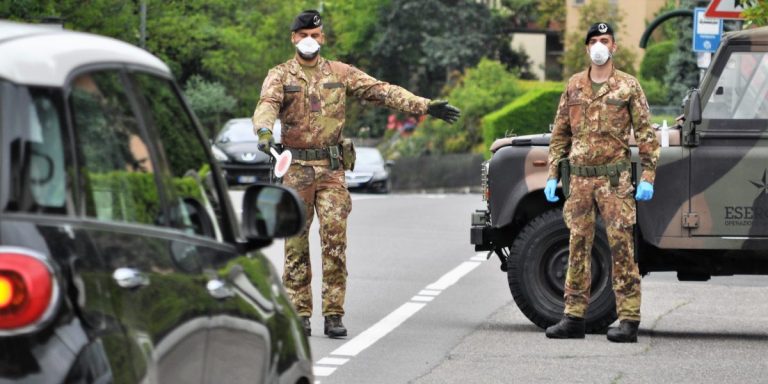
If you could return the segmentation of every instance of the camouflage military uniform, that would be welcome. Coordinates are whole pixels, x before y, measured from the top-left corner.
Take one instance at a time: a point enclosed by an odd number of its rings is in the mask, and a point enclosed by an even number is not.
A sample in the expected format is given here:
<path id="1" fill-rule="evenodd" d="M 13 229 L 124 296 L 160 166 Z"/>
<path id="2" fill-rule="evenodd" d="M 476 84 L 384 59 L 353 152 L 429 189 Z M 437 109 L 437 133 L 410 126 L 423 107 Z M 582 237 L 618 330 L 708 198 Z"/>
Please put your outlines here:
<path id="1" fill-rule="evenodd" d="M 589 70 L 573 75 L 561 98 L 552 135 L 549 154 L 549 178 L 558 178 L 558 162 L 567 155 L 572 166 L 596 166 L 612 164 L 628 164 L 630 160 L 630 136 L 633 126 L 642 164 L 642 180 L 653 183 L 659 151 L 659 145 L 649 122 L 649 112 L 645 96 L 637 79 L 614 68 L 609 78 L 594 95 Z M 617 185 L 612 185 L 608 176 L 570 176 L 570 195 L 564 206 L 564 219 L 570 231 L 569 265 L 565 285 L 565 314 L 583 318 L 587 310 L 590 293 L 591 252 L 595 229 L 596 207 L 599 211 L 605 223 L 612 256 L 612 278 L 619 320 L 640 320 L 641 298 L 639 270 L 634 260 L 633 237 L 632 230 L 636 217 L 630 170 L 620 171 Z"/>
<path id="2" fill-rule="evenodd" d="M 253 116 L 254 127 L 271 127 L 277 117 L 281 117 L 282 129 L 281 134 L 284 147 L 294 149 L 325 149 L 340 143 L 345 117 L 345 104 L 347 95 L 405 112 L 416 114 L 426 114 L 429 100 L 416 96 L 404 89 L 375 79 L 354 67 L 320 57 L 310 79 L 295 58 L 271 69 L 264 81 L 259 102 Z M 303 200 L 306 208 L 307 220 L 304 231 L 298 236 L 288 239 L 285 244 L 285 268 L 283 279 L 287 291 L 300 316 L 310 316 L 312 311 L 311 273 L 308 234 L 315 209 L 319 218 L 322 255 L 323 280 L 322 291 L 324 316 L 343 315 L 346 286 L 346 222 L 351 209 L 351 200 L 347 190 L 343 168 L 331 169 L 329 159 L 301 160 L 294 157 L 293 163 L 283 179 L 283 184 L 295 189 Z"/>

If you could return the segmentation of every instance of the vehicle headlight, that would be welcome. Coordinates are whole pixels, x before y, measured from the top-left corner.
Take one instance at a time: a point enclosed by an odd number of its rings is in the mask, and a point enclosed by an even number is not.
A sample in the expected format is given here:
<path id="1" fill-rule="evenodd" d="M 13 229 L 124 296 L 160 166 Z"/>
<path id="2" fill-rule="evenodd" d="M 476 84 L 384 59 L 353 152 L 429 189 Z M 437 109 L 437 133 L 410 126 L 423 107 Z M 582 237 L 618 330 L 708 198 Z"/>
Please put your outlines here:
<path id="1" fill-rule="evenodd" d="M 214 158 L 218 161 L 225 162 L 229 161 L 229 159 L 227 155 L 220 149 L 216 146 L 211 146 L 211 148 Z"/>

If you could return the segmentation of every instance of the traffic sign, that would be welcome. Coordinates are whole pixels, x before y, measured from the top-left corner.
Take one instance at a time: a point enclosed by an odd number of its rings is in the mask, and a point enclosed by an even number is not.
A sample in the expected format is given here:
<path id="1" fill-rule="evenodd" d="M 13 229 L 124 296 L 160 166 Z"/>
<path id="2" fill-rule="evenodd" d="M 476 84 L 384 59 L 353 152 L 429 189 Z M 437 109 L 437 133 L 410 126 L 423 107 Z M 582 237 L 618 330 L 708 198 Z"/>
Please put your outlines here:
<path id="1" fill-rule="evenodd" d="M 719 18 L 710 18 L 705 16 L 705 8 L 694 8 L 693 52 L 715 52 L 720 43 L 721 36 L 723 31 L 723 21 Z"/>
<path id="2" fill-rule="evenodd" d="M 706 9 L 705 16 L 710 18 L 733 19 L 744 19 L 741 13 L 752 5 L 749 0 L 712 0 Z"/>

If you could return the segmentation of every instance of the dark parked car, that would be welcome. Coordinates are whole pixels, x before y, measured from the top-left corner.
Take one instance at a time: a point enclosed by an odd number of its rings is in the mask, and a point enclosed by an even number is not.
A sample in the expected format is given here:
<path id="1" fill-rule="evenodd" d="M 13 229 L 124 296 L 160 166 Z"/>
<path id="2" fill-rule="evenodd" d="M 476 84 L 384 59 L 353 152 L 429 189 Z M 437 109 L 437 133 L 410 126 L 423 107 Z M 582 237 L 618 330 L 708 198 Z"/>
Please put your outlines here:
<path id="1" fill-rule="evenodd" d="M 389 193 L 391 189 L 391 182 L 390 173 L 393 162 L 384 160 L 381 153 L 377 148 L 367 147 L 358 147 L 356 150 L 356 158 L 354 170 L 345 172 L 345 177 L 349 190 L 356 191 L 368 191 L 382 193 Z"/>
<path id="2" fill-rule="evenodd" d="M 208 144 L 165 64 L 142 49 L 109 38 L 0 21 L 0 383 L 313 383 L 312 364 L 308 342 L 274 268 L 258 250 L 276 238 L 294 234 L 302 228 L 304 209 L 294 191 L 273 185 L 253 185 L 245 191 L 241 227 Z"/>
<path id="3" fill-rule="evenodd" d="M 270 157 L 258 149 L 258 138 L 254 132 L 252 123 L 250 118 L 239 118 L 229 120 L 224 126 L 214 140 L 212 147 L 213 154 L 223 170 L 228 185 L 250 184 L 260 181 L 271 181 L 270 174 L 271 166 Z M 280 129 L 272 129 L 277 133 Z M 275 126 L 280 126 L 278 121 Z"/>

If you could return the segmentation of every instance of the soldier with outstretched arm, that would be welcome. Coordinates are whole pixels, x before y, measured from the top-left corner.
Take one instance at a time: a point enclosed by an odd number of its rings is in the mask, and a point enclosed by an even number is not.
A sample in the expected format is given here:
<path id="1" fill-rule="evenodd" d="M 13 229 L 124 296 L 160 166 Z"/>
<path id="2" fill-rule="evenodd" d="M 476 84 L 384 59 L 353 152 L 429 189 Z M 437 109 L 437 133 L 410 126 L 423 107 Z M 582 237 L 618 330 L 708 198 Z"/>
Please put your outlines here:
<path id="1" fill-rule="evenodd" d="M 590 294 L 591 253 L 598 209 L 606 227 L 612 258 L 612 279 L 618 317 L 620 321 L 619 327 L 609 329 L 607 339 L 614 342 L 636 342 L 640 320 L 641 292 L 641 278 L 634 257 L 633 229 L 636 219 L 635 200 L 646 201 L 652 198 L 656 166 L 659 153 L 659 144 L 649 121 L 650 114 L 646 98 L 637 79 L 615 68 L 611 57 L 617 48 L 612 28 L 606 22 L 591 25 L 585 38 L 586 52 L 592 60 L 588 69 L 571 77 L 559 103 L 549 149 L 549 177 L 544 191 L 547 201 L 556 202 L 560 199 L 555 195 L 560 169 L 569 169 L 569 191 L 563 210 L 564 220 L 570 231 L 569 257 L 564 292 L 565 305 L 563 317 L 560 322 L 546 329 L 547 338 L 585 338 L 585 315 L 587 311 Z M 642 167 L 642 174 L 633 200 L 630 159 L 630 135 L 633 131 L 637 143 Z"/>
<path id="2" fill-rule="evenodd" d="M 325 59 L 318 54 L 325 41 L 321 16 L 316 10 L 308 10 L 299 14 L 292 23 L 291 43 L 297 48 L 295 57 L 271 69 L 264 80 L 259 101 L 254 113 L 253 122 L 262 150 L 268 153 L 273 142 L 271 129 L 276 118 L 280 117 L 282 125 L 282 143 L 285 149 L 292 152 L 293 161 L 283 180 L 283 184 L 296 190 L 305 204 L 307 219 L 303 233 L 285 241 L 285 265 L 283 283 L 301 319 L 306 336 L 311 334 L 310 319 L 312 311 L 311 271 L 308 234 L 315 210 L 319 219 L 322 256 L 322 313 L 325 318 L 324 333 L 332 338 L 347 336 L 347 330 L 342 321 L 346 288 L 346 232 L 347 218 L 351 210 L 351 199 L 346 185 L 342 163 L 346 169 L 354 165 L 353 150 L 342 137 L 342 129 L 344 125 L 346 97 L 351 96 L 407 113 L 420 115 L 428 114 L 451 123 L 458 119 L 460 111 L 446 102 L 419 97 L 400 87 L 377 80 L 351 65 Z"/>

